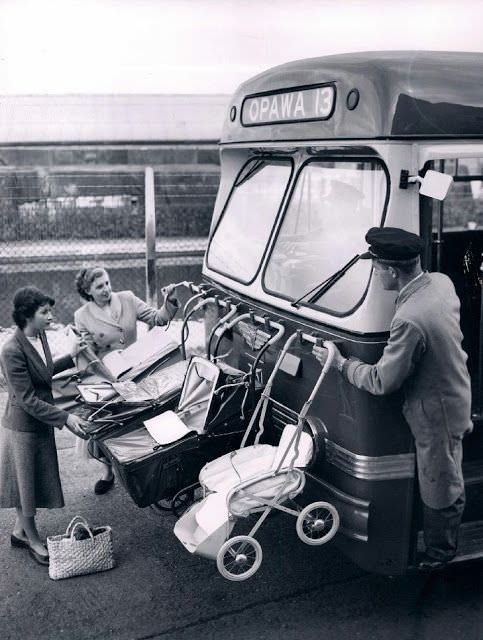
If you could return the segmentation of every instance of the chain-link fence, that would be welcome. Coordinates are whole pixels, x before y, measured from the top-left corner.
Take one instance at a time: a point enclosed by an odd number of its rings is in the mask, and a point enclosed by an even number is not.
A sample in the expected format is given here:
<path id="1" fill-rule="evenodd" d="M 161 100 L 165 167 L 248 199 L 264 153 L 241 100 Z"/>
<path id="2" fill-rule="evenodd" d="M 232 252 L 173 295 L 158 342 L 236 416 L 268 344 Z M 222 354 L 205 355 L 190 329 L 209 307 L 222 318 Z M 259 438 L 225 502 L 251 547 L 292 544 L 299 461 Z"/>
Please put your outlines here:
<path id="1" fill-rule="evenodd" d="M 2 150 L 0 155 L 0 282 L 2 293 L 0 300 L 0 327 L 11 326 L 11 302 L 13 293 L 18 287 L 33 284 L 56 298 L 56 318 L 63 323 L 72 321 L 74 310 L 82 303 L 74 287 L 75 274 L 83 266 L 101 265 L 108 269 L 114 290 L 130 289 L 142 298 L 146 299 L 145 264 L 146 251 L 145 232 L 145 169 L 148 165 L 154 169 L 154 197 L 156 217 L 156 260 L 158 287 L 174 281 L 200 279 L 202 259 L 219 181 L 218 153 L 215 145 L 195 145 L 101 148 L 33 148 Z"/>

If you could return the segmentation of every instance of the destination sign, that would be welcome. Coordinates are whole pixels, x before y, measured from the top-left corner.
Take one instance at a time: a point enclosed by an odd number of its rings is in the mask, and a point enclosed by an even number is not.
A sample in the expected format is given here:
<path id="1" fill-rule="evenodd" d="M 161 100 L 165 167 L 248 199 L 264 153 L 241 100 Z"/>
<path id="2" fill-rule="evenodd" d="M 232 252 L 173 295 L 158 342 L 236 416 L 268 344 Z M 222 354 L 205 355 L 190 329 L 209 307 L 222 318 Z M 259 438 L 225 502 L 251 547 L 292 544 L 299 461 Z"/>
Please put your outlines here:
<path id="1" fill-rule="evenodd" d="M 335 88 L 332 84 L 323 86 L 309 87 L 301 89 L 293 89 L 267 94 L 247 97 L 243 102 L 241 116 L 241 122 L 243 126 L 252 126 L 264 124 L 328 119 L 332 114 L 335 102 Z"/>

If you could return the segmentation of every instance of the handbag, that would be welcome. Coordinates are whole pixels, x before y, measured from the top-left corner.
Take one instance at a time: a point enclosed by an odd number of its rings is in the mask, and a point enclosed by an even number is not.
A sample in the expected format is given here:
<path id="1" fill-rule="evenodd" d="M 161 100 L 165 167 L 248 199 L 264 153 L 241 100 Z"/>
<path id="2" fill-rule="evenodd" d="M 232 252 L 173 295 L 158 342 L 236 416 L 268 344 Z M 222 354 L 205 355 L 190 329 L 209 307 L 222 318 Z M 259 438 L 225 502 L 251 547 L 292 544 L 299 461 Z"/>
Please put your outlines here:
<path id="1" fill-rule="evenodd" d="M 80 516 L 75 516 L 68 525 L 65 534 L 51 536 L 47 536 L 47 546 L 50 560 L 49 565 L 49 577 L 54 580 L 103 571 L 113 568 L 115 563 L 112 540 L 112 530 L 110 526 L 92 527 Z"/>

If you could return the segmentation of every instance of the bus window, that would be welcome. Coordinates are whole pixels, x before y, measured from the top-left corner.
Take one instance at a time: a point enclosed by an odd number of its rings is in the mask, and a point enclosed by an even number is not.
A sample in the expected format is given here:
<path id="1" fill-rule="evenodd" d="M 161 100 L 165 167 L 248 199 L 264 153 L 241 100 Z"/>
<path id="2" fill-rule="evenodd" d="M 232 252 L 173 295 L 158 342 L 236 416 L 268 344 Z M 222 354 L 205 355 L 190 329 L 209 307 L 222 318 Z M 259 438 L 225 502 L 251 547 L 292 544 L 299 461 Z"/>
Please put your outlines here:
<path id="1" fill-rule="evenodd" d="M 481 404 L 481 387 L 479 366 L 479 358 L 483 358 L 483 352 L 480 346 L 481 324 L 481 270 L 483 247 L 483 158 L 454 158 L 437 161 L 432 166 L 453 176 L 453 184 L 445 200 L 441 203 L 430 201 L 433 240 L 431 269 L 445 273 L 451 278 L 461 303 L 460 319 L 463 336 L 463 347 L 468 355 L 468 367 L 471 375 L 473 391 L 473 401 Z"/>
<path id="2" fill-rule="evenodd" d="M 264 160 L 259 158 L 252 160 L 243 168 L 236 181 L 219 223 L 210 242 L 207 255 L 207 263 L 210 268 L 246 284 L 253 280 L 257 272 L 291 174 L 292 166 L 291 161 Z"/>
<path id="3" fill-rule="evenodd" d="M 381 164 L 374 160 L 359 161 L 311 161 L 304 165 L 299 175 L 265 272 L 264 285 L 267 290 L 284 298 L 295 299 L 321 282 L 342 266 L 356 254 L 365 251 L 366 244 L 364 238 L 368 228 L 381 224 L 387 190 L 387 178 Z M 367 287 L 371 266 L 370 261 L 359 261 L 345 275 L 316 302 L 316 306 L 336 315 L 348 314 L 361 300 Z"/>
<path id="4" fill-rule="evenodd" d="M 444 161 L 444 172 L 453 176 L 454 181 L 447 197 L 444 201 L 445 223 L 446 228 L 460 229 L 470 229 L 483 228 L 483 160 L 479 158 L 466 158 L 464 159 L 453 159 Z"/>

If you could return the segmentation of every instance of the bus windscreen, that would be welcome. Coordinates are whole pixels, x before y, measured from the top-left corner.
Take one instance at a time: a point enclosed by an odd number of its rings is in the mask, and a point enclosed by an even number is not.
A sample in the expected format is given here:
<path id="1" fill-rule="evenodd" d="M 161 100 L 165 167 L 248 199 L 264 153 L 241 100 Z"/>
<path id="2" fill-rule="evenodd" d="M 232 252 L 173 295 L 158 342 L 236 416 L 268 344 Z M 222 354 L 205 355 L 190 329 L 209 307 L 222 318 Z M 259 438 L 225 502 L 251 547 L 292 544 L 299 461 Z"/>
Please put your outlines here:
<path id="1" fill-rule="evenodd" d="M 358 161 L 309 161 L 300 171 L 264 274 L 264 287 L 268 292 L 293 301 L 322 282 L 357 254 L 363 253 L 366 249 L 365 234 L 370 227 L 380 225 L 384 209 L 387 189 L 387 178 L 381 164 L 373 160 Z M 349 314 L 361 301 L 368 284 L 371 267 L 370 261 L 358 261 L 330 288 L 322 296 L 310 302 L 323 310 L 336 315 Z"/>
<path id="2" fill-rule="evenodd" d="M 249 283 L 255 276 L 259 268 L 292 171 L 292 163 L 289 159 L 281 161 L 257 158 L 247 163 L 238 176 L 224 210 L 210 242 L 207 254 L 207 264 L 211 269 L 244 283 Z"/>

